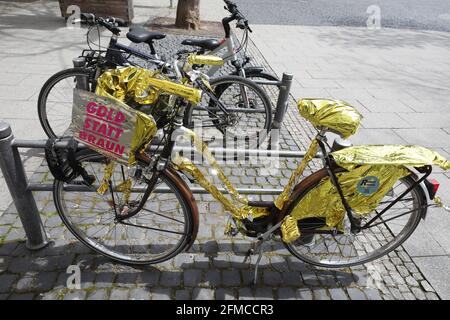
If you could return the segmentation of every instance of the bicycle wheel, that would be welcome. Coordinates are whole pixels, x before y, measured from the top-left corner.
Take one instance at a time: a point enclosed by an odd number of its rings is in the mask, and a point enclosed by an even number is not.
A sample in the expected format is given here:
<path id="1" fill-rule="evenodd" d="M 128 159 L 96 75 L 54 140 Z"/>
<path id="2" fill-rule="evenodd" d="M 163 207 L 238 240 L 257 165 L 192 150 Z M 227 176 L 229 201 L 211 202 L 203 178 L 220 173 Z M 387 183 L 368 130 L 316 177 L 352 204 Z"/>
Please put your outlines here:
<path id="1" fill-rule="evenodd" d="M 76 68 L 73 68 L 61 71 L 49 78 L 41 89 L 38 100 L 38 113 L 40 122 L 42 127 L 49 138 L 61 137 L 70 135 L 68 129 L 71 122 L 72 115 L 73 89 L 78 88 L 93 92 L 95 89 L 94 75 L 92 70 Z"/>
<path id="2" fill-rule="evenodd" d="M 75 191 L 74 187 L 83 186 L 81 177 L 69 183 L 56 180 L 54 184 L 53 193 L 56 208 L 63 222 L 75 237 L 88 247 L 101 254 L 119 262 L 130 264 L 150 264 L 159 263 L 175 256 L 189 245 L 197 230 L 195 225 L 193 203 L 182 190 L 182 179 L 168 171 L 161 173 L 155 188 L 160 189 L 165 189 L 165 193 L 158 193 L 153 190 L 149 190 L 147 183 L 139 183 L 133 180 L 132 192 L 127 202 L 123 193 L 116 191 L 119 184 L 128 177 L 128 168 L 117 164 L 110 180 L 110 187 L 113 191 L 100 195 L 96 191 L 103 176 L 103 168 L 109 161 L 104 157 L 91 151 L 77 157 L 88 173 L 96 178 L 93 186 L 89 187 L 85 186 L 83 191 Z M 117 214 L 130 213 L 134 208 L 136 212 L 128 218 L 117 220 Z"/>
<path id="3" fill-rule="evenodd" d="M 236 76 L 225 76 L 213 79 L 210 83 L 213 90 L 214 94 L 226 108 L 229 115 L 228 122 L 224 122 L 225 116 L 223 112 L 218 108 L 216 103 L 207 95 L 203 94 L 202 100 L 197 106 L 189 105 L 186 111 L 184 121 L 184 125 L 189 128 L 201 128 L 203 141 L 232 141 L 234 146 L 253 148 L 257 148 L 265 139 L 270 131 L 272 120 L 272 113 L 270 101 L 263 89 L 261 88 L 251 80 Z"/>
<path id="4" fill-rule="evenodd" d="M 285 245 L 294 256 L 306 262 L 320 267 L 333 268 L 349 267 L 366 263 L 384 256 L 402 244 L 413 232 L 419 223 L 426 204 L 426 199 L 421 188 L 416 186 L 398 202 L 373 223 L 370 228 L 364 229 L 356 234 L 350 234 L 348 218 L 344 217 L 345 230 L 342 234 L 314 233 L 318 229 L 325 226 L 324 221 L 318 218 L 303 219 L 298 222 L 299 230 L 305 234 L 291 243 Z M 399 180 L 382 200 L 373 212 L 363 217 L 362 225 L 369 221 L 379 212 L 416 182 L 410 175 Z M 290 208 L 291 211 L 299 201 L 319 183 L 321 179 L 316 179 L 298 198 Z"/>
<path id="5" fill-rule="evenodd" d="M 279 86 L 275 85 L 263 84 L 257 82 L 260 81 L 279 81 L 279 79 L 275 76 L 271 74 L 264 72 L 257 72 L 247 71 L 246 76 L 246 77 L 254 82 L 263 89 L 270 100 L 272 105 L 272 113 L 275 112 L 275 107 L 276 109 L 279 94 L 280 90 Z"/>

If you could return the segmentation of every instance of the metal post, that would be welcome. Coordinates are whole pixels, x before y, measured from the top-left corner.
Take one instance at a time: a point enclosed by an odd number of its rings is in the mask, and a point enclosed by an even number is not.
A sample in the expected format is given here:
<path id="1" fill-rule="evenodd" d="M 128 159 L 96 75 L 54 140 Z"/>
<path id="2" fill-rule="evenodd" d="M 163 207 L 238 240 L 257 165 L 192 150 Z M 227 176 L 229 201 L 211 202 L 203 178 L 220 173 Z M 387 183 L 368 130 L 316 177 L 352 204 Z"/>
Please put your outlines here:
<path id="1" fill-rule="evenodd" d="M 9 124 L 0 120 L 0 167 L 20 218 L 27 237 L 26 245 L 28 249 L 35 250 L 41 249 L 48 244 L 47 238 L 32 192 L 26 188 L 28 183 L 22 162 L 17 148 L 12 148 L 12 142 L 14 138 Z"/>
<path id="2" fill-rule="evenodd" d="M 273 132 L 270 139 L 269 146 L 271 150 L 274 145 L 278 146 L 279 131 L 283 122 L 284 117 L 289 103 L 290 90 L 293 78 L 292 74 L 283 73 L 280 89 L 279 95 L 277 100 L 277 104 L 273 121 L 271 128 Z M 276 139 L 272 139 L 274 136 Z"/>

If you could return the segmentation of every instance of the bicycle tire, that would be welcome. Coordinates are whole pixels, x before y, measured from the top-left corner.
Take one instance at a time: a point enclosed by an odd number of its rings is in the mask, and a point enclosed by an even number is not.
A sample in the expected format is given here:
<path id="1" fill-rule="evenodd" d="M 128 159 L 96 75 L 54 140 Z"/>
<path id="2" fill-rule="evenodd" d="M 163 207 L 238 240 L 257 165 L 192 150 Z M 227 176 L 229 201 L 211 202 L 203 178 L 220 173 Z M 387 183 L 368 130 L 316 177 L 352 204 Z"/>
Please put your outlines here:
<path id="1" fill-rule="evenodd" d="M 398 236 L 394 237 L 393 241 L 389 242 L 378 249 L 373 253 L 356 261 L 341 263 L 326 263 L 324 259 L 319 260 L 311 258 L 311 256 L 299 252 L 294 246 L 295 241 L 291 243 L 283 243 L 289 252 L 298 259 L 318 267 L 331 268 L 341 268 L 350 267 L 367 263 L 380 258 L 386 255 L 397 248 L 408 239 L 417 227 L 424 213 L 423 210 L 426 210 L 426 197 L 421 187 L 417 185 L 409 193 L 414 194 L 415 204 L 415 209 L 413 209 L 407 225 L 402 229 Z M 304 197 L 322 181 L 326 174 L 322 169 L 310 176 L 304 189 L 297 193 L 294 200 L 290 201 L 288 209 L 286 211 L 286 215 L 291 212 L 303 197 Z M 411 186 L 416 181 L 411 174 L 399 180 L 407 186 Z M 302 248 L 307 248 L 304 244 L 297 245 Z M 296 240 L 301 242 L 301 239 Z"/>
<path id="2" fill-rule="evenodd" d="M 50 119 L 49 118 L 48 98 L 51 91 L 56 85 L 66 79 L 79 76 L 86 77 L 89 81 L 92 81 L 92 71 L 84 68 L 70 68 L 59 72 L 50 77 L 45 83 L 41 89 L 39 94 L 37 107 L 38 111 L 39 120 L 44 131 L 49 138 L 54 138 L 61 137 L 62 133 L 55 132 L 57 127 L 56 120 Z M 72 96 L 64 98 L 69 105 L 66 106 L 66 114 L 62 114 L 61 117 L 64 122 L 61 126 L 65 127 L 71 120 L 71 112 Z M 95 85 L 91 82 L 90 83 L 89 91 L 95 91 Z"/>
<path id="3" fill-rule="evenodd" d="M 153 259 L 133 259 L 129 257 L 125 258 L 124 254 L 107 248 L 105 244 L 101 244 L 88 237 L 81 229 L 73 223 L 72 219 L 66 212 L 66 206 L 63 200 L 64 182 L 57 180 L 54 181 L 53 194 L 55 206 L 60 217 L 67 228 L 79 241 L 94 251 L 113 260 L 126 264 L 135 265 L 146 265 L 160 263 L 172 258 L 184 250 L 187 250 L 192 244 L 195 239 L 198 228 L 198 210 L 192 194 L 186 186 L 183 180 L 172 169 L 167 169 L 161 173 L 160 179 L 169 187 L 180 203 L 183 209 L 183 213 L 186 222 L 183 235 L 172 250 L 163 255 L 160 255 Z M 106 158 L 98 153 L 88 150 L 83 150 L 77 156 L 78 160 L 87 166 L 87 162 L 98 163 L 103 163 Z M 80 203 L 86 203 L 86 201 L 80 201 Z M 149 202 L 147 197 L 144 201 Z M 83 219 L 85 218 L 84 211 L 83 213 Z"/>
<path id="4" fill-rule="evenodd" d="M 229 75 L 215 78 L 210 81 L 211 87 L 215 88 L 216 97 L 220 99 L 227 88 L 228 88 L 233 84 L 242 84 L 252 89 L 262 102 L 264 117 L 265 117 L 264 124 L 259 132 L 253 135 L 259 138 L 255 139 L 252 139 L 252 146 L 256 148 L 265 140 L 270 132 L 272 121 L 272 109 L 270 100 L 263 89 L 251 80 L 238 76 Z M 184 127 L 192 128 L 194 124 L 193 117 L 193 113 L 196 107 L 195 105 L 189 104 L 187 107 L 184 117 Z M 211 121 L 216 125 L 214 120 Z M 206 113 L 203 117 L 207 117 Z"/>

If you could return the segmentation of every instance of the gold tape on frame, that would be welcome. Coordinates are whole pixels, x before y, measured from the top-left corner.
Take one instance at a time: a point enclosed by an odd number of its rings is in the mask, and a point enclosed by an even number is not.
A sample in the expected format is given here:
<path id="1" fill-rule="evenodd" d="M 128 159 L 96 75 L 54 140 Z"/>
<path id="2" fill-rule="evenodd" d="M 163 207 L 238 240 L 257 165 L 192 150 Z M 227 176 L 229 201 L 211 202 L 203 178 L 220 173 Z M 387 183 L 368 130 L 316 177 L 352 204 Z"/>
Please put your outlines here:
<path id="1" fill-rule="evenodd" d="M 281 210 L 283 206 L 288 199 L 292 192 L 293 187 L 296 185 L 298 179 L 303 173 L 307 165 L 314 157 L 317 153 L 318 149 L 318 143 L 316 139 L 312 140 L 312 141 L 310 146 L 304 157 L 297 168 L 292 174 L 287 184 L 281 193 L 274 202 L 276 207 Z"/>
<path id="2" fill-rule="evenodd" d="M 224 60 L 221 58 L 216 56 L 210 55 L 198 55 L 193 54 L 189 55 L 187 60 L 189 64 L 194 65 L 194 64 L 201 65 L 221 66 L 224 65 Z"/>
<path id="3" fill-rule="evenodd" d="M 216 160 L 209 150 L 205 143 L 196 135 L 194 131 L 187 129 L 185 131 L 193 140 L 194 146 L 198 152 L 204 156 L 210 165 L 210 166 L 215 172 L 229 194 L 230 194 L 232 201 L 223 194 L 206 178 L 204 173 L 193 163 L 188 159 L 179 156 L 172 160 L 177 169 L 186 173 L 191 176 L 217 200 L 223 204 L 226 210 L 230 212 L 235 219 L 240 220 L 248 218 L 249 216 L 254 219 L 269 215 L 269 208 L 253 207 L 248 205 L 248 199 L 239 193 L 223 172 Z M 237 203 L 235 205 L 232 200 L 233 200 Z"/>

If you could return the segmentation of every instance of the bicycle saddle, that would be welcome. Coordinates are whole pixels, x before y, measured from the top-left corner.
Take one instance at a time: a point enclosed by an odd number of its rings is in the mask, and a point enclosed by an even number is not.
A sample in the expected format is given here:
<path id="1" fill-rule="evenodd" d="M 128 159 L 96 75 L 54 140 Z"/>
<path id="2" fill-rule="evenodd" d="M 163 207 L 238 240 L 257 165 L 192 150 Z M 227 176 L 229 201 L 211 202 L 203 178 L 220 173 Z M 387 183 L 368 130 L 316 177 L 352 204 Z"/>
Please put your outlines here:
<path id="1" fill-rule="evenodd" d="M 180 44 L 185 45 L 199 47 L 203 49 L 212 51 L 221 45 L 220 41 L 216 39 L 186 39 Z"/>
<path id="2" fill-rule="evenodd" d="M 133 27 L 135 28 L 130 28 L 130 30 L 126 35 L 129 40 L 135 43 L 150 43 L 154 40 L 158 40 L 166 38 L 166 34 L 158 32 L 155 32 L 149 31 L 141 27 Z"/>

